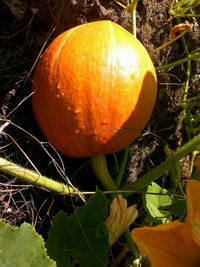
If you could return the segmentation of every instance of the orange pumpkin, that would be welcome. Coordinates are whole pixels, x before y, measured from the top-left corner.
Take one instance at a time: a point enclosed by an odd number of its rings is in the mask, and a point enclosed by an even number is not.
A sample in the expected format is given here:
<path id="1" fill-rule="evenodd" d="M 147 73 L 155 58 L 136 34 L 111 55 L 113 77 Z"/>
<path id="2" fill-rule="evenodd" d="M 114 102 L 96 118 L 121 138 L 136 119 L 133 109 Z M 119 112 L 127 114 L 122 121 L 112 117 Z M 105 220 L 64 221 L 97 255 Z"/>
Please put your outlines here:
<path id="1" fill-rule="evenodd" d="M 156 75 L 154 67 L 150 58 L 146 50 L 141 43 L 128 32 L 120 26 L 110 21 L 97 21 L 75 27 L 59 35 L 50 45 L 46 50 L 40 59 L 36 68 L 33 80 L 33 95 L 32 100 L 35 116 L 43 133 L 53 146 L 65 155 L 73 157 L 88 157 L 107 154 L 121 150 L 138 137 L 148 121 L 151 115 L 155 102 L 157 90 Z"/>

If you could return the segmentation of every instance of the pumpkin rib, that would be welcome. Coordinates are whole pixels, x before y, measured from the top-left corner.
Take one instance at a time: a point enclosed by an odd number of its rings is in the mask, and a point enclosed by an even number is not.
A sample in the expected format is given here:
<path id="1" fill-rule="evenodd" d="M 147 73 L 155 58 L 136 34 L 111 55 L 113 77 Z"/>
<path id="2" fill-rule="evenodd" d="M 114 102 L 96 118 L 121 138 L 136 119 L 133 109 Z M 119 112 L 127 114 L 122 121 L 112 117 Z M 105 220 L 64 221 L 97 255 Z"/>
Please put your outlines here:
<path id="1" fill-rule="evenodd" d="M 51 71 L 52 71 L 50 75 L 50 76 L 55 77 L 53 81 L 54 81 L 54 85 L 52 85 L 52 86 L 56 92 L 56 87 L 59 87 L 59 83 L 57 84 L 56 85 L 57 81 L 56 77 L 59 75 L 58 70 L 58 66 L 60 58 L 62 51 L 63 47 L 64 49 L 65 44 L 70 37 L 76 30 L 76 28 L 73 28 L 71 29 L 65 33 L 64 33 L 65 35 L 63 39 L 59 45 L 56 51 L 55 55 L 53 59 Z M 62 139 L 58 147 L 62 147 L 63 144 Z M 52 143 L 55 137 L 53 134 L 52 139 Z M 54 121 L 56 121 L 57 117 L 56 115 Z M 53 133 L 55 131 L 52 131 L 52 135 Z M 48 119 L 47 117 L 47 121 L 49 121 Z M 70 127 L 70 126 L 71 125 L 67 126 Z M 80 27 L 82 26 L 81 24 Z M 61 95 L 62 97 L 62 92 Z"/>
<path id="2" fill-rule="evenodd" d="M 56 52 L 52 60 L 52 64 L 50 64 L 51 68 L 50 67 L 49 75 L 50 77 L 54 77 L 51 82 L 52 82 L 52 87 L 55 92 L 58 85 L 56 84 L 56 80 L 57 74 L 55 70 L 55 63 L 56 59 L 58 63 L 59 59 L 59 56 L 63 47 L 65 44 L 65 43 L 70 36 L 76 29 L 74 28 L 62 34 L 63 35 L 65 36 L 61 43 L 59 45 L 57 49 L 56 47 Z M 51 133 L 51 138 L 50 142 L 54 145 L 54 141 L 57 137 L 56 135 L 59 133 L 55 132 L 54 127 L 55 127 L 51 121 L 56 121 L 57 119 L 57 115 L 55 115 L 55 119 L 52 115 L 54 115 L 54 113 L 50 115 L 51 114 L 47 112 L 46 114 L 45 112 L 46 119 L 45 117 L 45 122 L 48 122 L 48 126 L 47 127 L 48 131 L 48 135 L 50 131 Z M 62 147 L 63 143 L 61 139 L 60 142 L 61 140 L 60 144 L 57 145 L 60 147 Z M 44 116 L 42 111 L 41 110 L 41 114 L 37 115 L 42 117 Z M 41 100 L 46 97 L 45 96 L 44 94 L 42 97 L 41 95 Z M 45 93 L 47 91 L 41 90 L 40 93 L 44 92 Z M 53 105 L 49 108 L 52 109 L 54 108 L 54 105 Z M 38 106 L 41 106 L 42 108 L 42 103 Z M 45 136 L 47 133 L 44 132 Z M 56 142 L 59 142 L 59 138 L 58 141 Z M 56 68 L 57 70 L 57 65 Z M 57 95 L 58 97 L 58 94 Z M 37 109 L 38 111 L 38 108 Z"/>

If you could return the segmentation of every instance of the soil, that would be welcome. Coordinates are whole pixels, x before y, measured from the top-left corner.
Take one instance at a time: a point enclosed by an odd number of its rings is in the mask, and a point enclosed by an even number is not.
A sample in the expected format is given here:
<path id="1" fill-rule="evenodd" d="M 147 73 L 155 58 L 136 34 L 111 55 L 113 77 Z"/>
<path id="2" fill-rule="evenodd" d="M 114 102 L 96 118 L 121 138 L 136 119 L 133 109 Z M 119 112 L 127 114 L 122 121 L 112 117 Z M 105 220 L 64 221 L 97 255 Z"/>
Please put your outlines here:
<path id="1" fill-rule="evenodd" d="M 0 99 L 1 122 L 2 126 L 8 119 L 25 130 L 23 131 L 13 125 L 4 128 L 0 136 L 0 150 L 1 156 L 28 168 L 35 168 L 45 175 L 63 182 L 64 178 L 59 175 L 55 167 L 53 159 L 60 164 L 64 163 L 66 173 L 72 183 L 80 189 L 86 191 L 95 190 L 95 180 L 86 177 L 93 177 L 87 159 L 73 160 L 59 155 L 49 146 L 45 144 L 51 154 L 51 158 L 45 153 L 40 144 L 36 143 L 31 135 L 42 141 L 46 141 L 39 129 L 32 114 L 31 99 L 31 89 L 32 75 L 39 56 L 53 39 L 62 32 L 77 25 L 97 20 L 111 20 L 121 25 L 131 33 L 131 18 L 130 13 L 111 0 L 66 0 L 58 1 L 50 0 L 44 1 L 2 0 L 0 4 Z M 125 175 L 125 181 L 135 181 L 142 174 L 156 166 L 166 158 L 162 148 L 167 142 L 173 150 L 179 148 L 187 139 L 182 108 L 186 75 L 186 64 L 158 73 L 158 86 L 159 90 L 156 107 L 149 123 L 142 136 L 130 146 L 130 155 Z M 18 180 L 0 173 L 0 218 L 12 225 L 18 225 L 25 221 L 30 222 L 45 237 L 53 215 L 60 209 L 64 209 L 69 213 L 73 211 L 74 205 L 82 205 L 82 201 L 78 198 L 72 203 L 64 198 L 29 185 L 24 185 Z M 168 39 L 172 26 L 177 23 L 176 20 L 170 20 L 169 12 L 170 0 L 157 1 L 153 0 L 143 0 L 138 2 L 137 11 L 137 37 L 144 45 L 149 52 L 165 43 Z M 181 42 L 178 41 L 151 56 L 155 66 L 165 65 L 184 57 L 184 50 Z M 192 30 L 185 35 L 187 46 L 191 51 L 199 46 L 200 34 L 199 21 L 193 17 L 187 19 L 193 26 Z M 193 61 L 190 80 L 189 93 L 192 97 L 200 89 L 199 73 L 199 65 Z M 182 161 L 185 178 L 189 175 L 188 168 L 189 156 Z M 120 0 L 122 4 L 127 5 L 127 0 Z M 113 160 L 108 156 L 108 162 Z M 180 22 L 184 23 L 185 19 Z"/>

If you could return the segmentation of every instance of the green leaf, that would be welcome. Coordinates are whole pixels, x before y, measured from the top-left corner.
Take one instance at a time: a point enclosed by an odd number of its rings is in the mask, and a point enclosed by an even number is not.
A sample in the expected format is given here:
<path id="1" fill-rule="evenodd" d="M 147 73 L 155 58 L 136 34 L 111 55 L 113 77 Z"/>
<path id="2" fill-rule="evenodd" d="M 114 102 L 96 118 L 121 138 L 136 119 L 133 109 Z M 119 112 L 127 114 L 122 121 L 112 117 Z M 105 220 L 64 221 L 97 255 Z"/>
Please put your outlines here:
<path id="1" fill-rule="evenodd" d="M 184 199 L 185 200 L 180 200 L 172 201 L 174 202 L 170 205 L 168 209 L 172 215 L 181 219 L 182 219 L 182 218 L 186 213 L 186 200 Z"/>
<path id="2" fill-rule="evenodd" d="M 170 221 L 170 212 L 164 208 L 172 204 L 172 200 L 170 196 L 165 194 L 167 193 L 167 190 L 162 188 L 158 185 L 156 183 L 152 182 L 147 188 L 147 194 L 145 194 L 143 199 L 144 201 L 144 205 L 148 213 L 153 222 L 161 223 L 159 222 L 165 223 Z M 166 195 L 162 195 L 163 194 L 164 194 Z"/>
<path id="3" fill-rule="evenodd" d="M 12 228 L 11 226 L 0 221 L 0 267 L 40 267 L 38 266 L 46 267 L 56 267 L 56 263 L 49 258 L 46 253 L 43 238 L 38 234 L 36 232 L 33 227 L 29 224 L 23 223 L 20 228 Z"/>
<path id="4" fill-rule="evenodd" d="M 74 266 L 75 263 L 82 267 L 102 267 L 107 265 L 108 261 L 108 256 L 107 254 L 109 250 L 108 231 L 103 221 L 107 215 L 107 204 L 105 196 L 98 190 L 95 195 L 88 201 L 84 207 L 76 209 L 74 213 L 69 218 L 66 213 L 61 211 L 55 216 L 52 227 L 49 232 L 47 243 L 47 249 L 48 253 L 57 263 L 58 267 Z"/>

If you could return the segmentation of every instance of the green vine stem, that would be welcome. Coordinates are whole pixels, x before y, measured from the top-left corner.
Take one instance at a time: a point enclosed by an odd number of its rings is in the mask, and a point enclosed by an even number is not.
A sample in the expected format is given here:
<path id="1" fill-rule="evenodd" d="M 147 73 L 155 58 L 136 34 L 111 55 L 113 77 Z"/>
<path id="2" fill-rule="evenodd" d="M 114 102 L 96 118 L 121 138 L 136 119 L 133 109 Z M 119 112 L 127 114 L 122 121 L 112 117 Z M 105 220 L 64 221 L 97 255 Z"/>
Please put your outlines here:
<path id="1" fill-rule="evenodd" d="M 132 0 L 130 5 L 128 9 L 131 15 L 132 29 L 132 33 L 135 38 L 136 38 L 136 9 L 138 1 L 139 0 Z"/>
<path id="2" fill-rule="evenodd" d="M 171 63 L 169 64 L 164 65 L 155 67 L 156 71 L 160 71 L 168 69 L 184 63 L 187 62 L 189 61 L 187 60 L 193 60 L 200 57 L 200 53 L 198 52 L 196 53 L 192 53 L 185 58 L 179 60 Z"/>
<path id="3" fill-rule="evenodd" d="M 120 6 L 128 11 L 129 11 L 130 15 L 131 15 L 132 31 L 133 36 L 136 38 L 136 9 L 138 1 L 139 0 L 130 0 L 130 4 L 129 4 L 126 6 L 117 0 L 114 0 L 114 2 L 115 2 Z"/>
<path id="4" fill-rule="evenodd" d="M 119 168 L 115 182 L 115 183 L 117 186 L 117 188 L 120 188 L 121 182 L 124 174 L 125 168 L 126 168 L 129 154 L 129 147 L 125 148 L 123 151 L 122 158 L 120 163 Z"/>
<path id="5" fill-rule="evenodd" d="M 49 191 L 64 195 L 69 195 L 74 194 L 76 190 L 70 186 L 58 182 L 39 174 L 31 170 L 22 167 L 0 157 L 0 171 L 7 174 L 14 176 L 26 182 L 27 183 L 32 184 L 36 186 L 41 187 L 48 190 Z"/>
<path id="6" fill-rule="evenodd" d="M 177 36 L 171 40 L 167 42 L 153 50 L 149 52 L 150 55 L 154 54 L 156 52 L 160 51 L 160 50 L 165 48 L 166 47 L 170 45 L 180 38 L 186 33 L 190 30 L 189 29 L 192 29 L 190 28 L 186 30 L 182 32 Z"/>
<path id="7" fill-rule="evenodd" d="M 91 157 L 90 159 L 90 163 L 94 173 L 97 178 L 100 182 L 104 189 L 109 190 L 116 190 L 118 189 L 117 186 L 111 177 L 108 170 L 105 156 L 103 155 L 101 156 Z"/>
<path id="8" fill-rule="evenodd" d="M 184 89 L 183 105 L 183 109 L 184 119 L 186 127 L 186 132 L 189 140 L 190 139 L 191 139 L 190 133 L 187 131 L 188 127 L 187 114 L 187 100 L 189 87 L 191 72 L 191 59 L 189 58 L 186 64 L 186 77 Z M 187 57 L 188 57 L 190 53 L 189 52 L 187 44 L 184 36 L 182 36 L 181 40 L 184 51 Z M 176 20 L 176 21 L 179 25 L 181 22 L 179 17 L 177 17 Z"/>
<path id="9" fill-rule="evenodd" d="M 130 250 L 135 257 L 136 258 L 138 258 L 139 257 L 137 248 L 136 247 L 135 243 L 134 243 L 132 238 L 131 235 L 130 231 L 131 230 L 127 229 L 124 234 L 128 244 Z"/>
<path id="10" fill-rule="evenodd" d="M 165 174 L 166 171 L 173 167 L 176 162 L 180 160 L 188 154 L 196 150 L 197 147 L 200 146 L 200 134 L 199 134 L 189 141 L 184 145 L 170 157 L 164 161 L 158 166 L 157 167 L 141 177 L 136 182 L 125 185 L 120 189 L 125 190 L 141 190 L 148 186 L 150 183 L 156 180 L 160 177 Z"/>
<path id="11" fill-rule="evenodd" d="M 178 188 L 179 187 L 182 176 L 182 170 L 181 165 L 179 161 L 178 161 L 176 162 L 174 163 L 176 164 L 173 164 L 172 168 L 169 169 L 170 180 L 171 188 L 174 189 Z M 168 158 L 172 156 L 173 156 L 174 152 L 174 151 L 170 149 L 168 145 L 165 145 L 163 149 L 163 150 L 165 154 L 166 158 Z"/>
<path id="12" fill-rule="evenodd" d="M 179 17 L 195 17 L 199 18 L 200 16 L 200 14 L 196 13 L 198 14 L 193 13 L 195 14 L 180 14 Z"/>
<path id="13" fill-rule="evenodd" d="M 179 17 L 195 16 L 199 16 L 199 14 L 187 14 L 187 12 L 191 10 L 200 5 L 200 3 L 199 1 L 191 0 L 193 1 L 182 0 L 178 1 L 176 0 L 172 0 L 171 3 L 169 11 L 169 13 L 171 17 L 171 19 Z"/>

